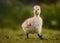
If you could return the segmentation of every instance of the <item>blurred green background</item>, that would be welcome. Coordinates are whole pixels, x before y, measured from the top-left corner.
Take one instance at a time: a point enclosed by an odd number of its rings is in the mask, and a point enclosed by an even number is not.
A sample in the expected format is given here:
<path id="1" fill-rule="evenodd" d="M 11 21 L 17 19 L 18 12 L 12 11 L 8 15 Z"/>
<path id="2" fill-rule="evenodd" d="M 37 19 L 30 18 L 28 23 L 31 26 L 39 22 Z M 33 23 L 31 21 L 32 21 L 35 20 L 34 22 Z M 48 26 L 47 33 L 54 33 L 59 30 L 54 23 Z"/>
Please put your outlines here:
<path id="1" fill-rule="evenodd" d="M 41 14 L 42 19 L 43 17 L 43 23 L 44 21 L 43 26 L 43 27 L 48 28 L 58 29 L 59 31 L 60 25 L 60 0 L 0 0 L 0 28 L 8 28 L 8 27 L 13 29 L 17 29 L 19 25 L 20 27 L 22 23 L 25 19 L 26 19 L 33 16 L 33 6 L 37 4 L 41 6 L 41 11 L 42 9 Z"/>

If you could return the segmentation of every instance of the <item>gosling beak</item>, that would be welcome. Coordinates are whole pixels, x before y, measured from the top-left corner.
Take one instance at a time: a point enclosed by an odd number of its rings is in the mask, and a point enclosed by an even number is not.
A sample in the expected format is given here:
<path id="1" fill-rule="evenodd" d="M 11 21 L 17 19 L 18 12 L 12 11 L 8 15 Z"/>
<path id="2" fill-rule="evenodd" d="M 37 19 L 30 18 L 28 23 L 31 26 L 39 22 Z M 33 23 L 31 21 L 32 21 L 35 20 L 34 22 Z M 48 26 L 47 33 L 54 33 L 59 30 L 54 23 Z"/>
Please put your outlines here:
<path id="1" fill-rule="evenodd" d="M 35 14 L 38 15 L 38 13 L 39 12 L 35 11 Z"/>

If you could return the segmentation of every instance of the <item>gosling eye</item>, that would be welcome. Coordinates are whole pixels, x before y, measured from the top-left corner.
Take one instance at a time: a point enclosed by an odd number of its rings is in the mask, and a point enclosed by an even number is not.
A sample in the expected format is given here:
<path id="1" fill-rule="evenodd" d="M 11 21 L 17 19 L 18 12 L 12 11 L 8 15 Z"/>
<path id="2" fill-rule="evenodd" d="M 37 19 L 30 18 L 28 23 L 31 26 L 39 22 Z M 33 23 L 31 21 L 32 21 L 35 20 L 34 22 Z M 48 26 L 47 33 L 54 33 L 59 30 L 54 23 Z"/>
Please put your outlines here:
<path id="1" fill-rule="evenodd" d="M 37 10 L 39 10 L 38 8 Z"/>

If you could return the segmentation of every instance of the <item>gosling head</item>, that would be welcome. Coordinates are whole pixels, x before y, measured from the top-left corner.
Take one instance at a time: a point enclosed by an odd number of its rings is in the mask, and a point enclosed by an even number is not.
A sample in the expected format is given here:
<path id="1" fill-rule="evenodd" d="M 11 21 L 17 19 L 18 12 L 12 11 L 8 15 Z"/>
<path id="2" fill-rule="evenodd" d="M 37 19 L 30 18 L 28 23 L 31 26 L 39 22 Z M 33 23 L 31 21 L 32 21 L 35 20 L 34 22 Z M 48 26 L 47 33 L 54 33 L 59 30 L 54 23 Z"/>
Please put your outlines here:
<path id="1" fill-rule="evenodd" d="M 33 11 L 35 16 L 39 16 L 41 12 L 41 9 L 39 5 L 35 5 L 33 8 L 34 10 Z"/>

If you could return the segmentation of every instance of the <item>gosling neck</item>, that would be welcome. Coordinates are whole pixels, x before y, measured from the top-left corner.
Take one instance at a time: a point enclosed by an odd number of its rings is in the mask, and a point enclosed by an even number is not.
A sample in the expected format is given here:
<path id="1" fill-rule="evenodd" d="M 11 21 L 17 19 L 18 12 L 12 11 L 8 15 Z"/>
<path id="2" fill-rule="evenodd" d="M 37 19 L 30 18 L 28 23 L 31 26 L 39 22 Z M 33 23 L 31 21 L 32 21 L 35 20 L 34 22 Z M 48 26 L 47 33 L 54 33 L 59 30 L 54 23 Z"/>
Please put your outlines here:
<path id="1" fill-rule="evenodd" d="M 38 15 L 36 14 L 35 14 L 34 13 L 34 17 L 40 17 L 39 13 Z"/>

